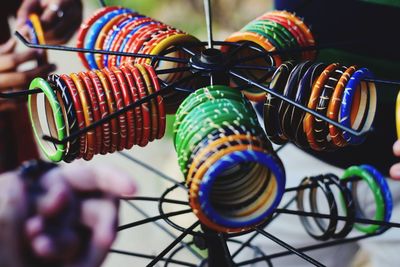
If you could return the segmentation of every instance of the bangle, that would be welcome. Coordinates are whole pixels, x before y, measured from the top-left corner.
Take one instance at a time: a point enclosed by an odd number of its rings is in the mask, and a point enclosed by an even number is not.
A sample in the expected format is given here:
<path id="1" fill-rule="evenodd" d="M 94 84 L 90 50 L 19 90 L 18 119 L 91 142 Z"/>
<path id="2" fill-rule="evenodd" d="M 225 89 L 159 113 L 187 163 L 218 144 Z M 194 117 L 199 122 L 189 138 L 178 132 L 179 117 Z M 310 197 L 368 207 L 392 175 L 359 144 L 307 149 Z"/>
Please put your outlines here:
<path id="1" fill-rule="evenodd" d="M 128 105 L 132 104 L 132 100 L 130 92 L 128 86 L 128 84 L 123 73 L 119 68 L 113 67 L 111 69 L 115 75 L 120 85 L 120 87 L 125 106 L 130 106 Z M 133 109 L 129 109 L 126 113 L 127 125 L 127 142 L 125 148 L 127 149 L 131 149 L 136 142 L 135 129 L 135 122 L 134 113 Z"/>
<path id="2" fill-rule="evenodd" d="M 336 229 L 338 212 L 337 207 L 334 196 L 328 184 L 323 182 L 323 176 L 319 176 L 317 177 L 307 177 L 302 180 L 301 186 L 308 185 L 312 186 L 311 187 L 309 192 L 309 196 L 311 212 L 315 213 L 319 211 L 317 203 L 317 192 L 319 188 L 322 191 L 325 197 L 329 207 L 329 214 L 330 216 L 328 225 L 326 225 L 324 221 L 319 218 L 311 218 L 307 216 L 300 216 L 300 219 L 307 233 L 312 237 L 317 240 L 328 240 L 334 233 Z M 304 202 L 304 195 L 305 189 L 300 189 L 296 196 L 297 203 L 297 207 L 299 211 L 305 211 Z M 316 229 L 310 221 L 314 221 L 319 230 Z"/>
<path id="3" fill-rule="evenodd" d="M 45 45 L 46 44 L 45 37 L 41 22 L 39 16 L 36 14 L 31 14 L 30 16 L 29 14 L 29 19 L 32 24 L 35 33 L 37 38 L 37 44 Z M 43 53 L 44 62 L 37 62 L 40 64 L 46 64 L 48 61 L 47 51 L 45 50 Z"/>
<path id="4" fill-rule="evenodd" d="M 328 80 L 323 87 L 323 89 L 318 101 L 316 108 L 316 112 L 324 116 L 328 115 L 327 109 L 331 98 L 335 88 L 340 78 L 344 73 L 347 68 L 348 67 L 340 66 L 329 76 Z M 328 123 L 321 119 L 314 117 L 314 126 L 313 133 L 316 141 L 321 150 L 333 150 L 336 148 L 331 141 L 329 133 Z"/>
<path id="5" fill-rule="evenodd" d="M 360 178 L 367 183 L 374 196 L 376 208 L 375 212 L 374 219 L 380 221 L 384 219 L 384 201 L 382 193 L 380 189 L 373 176 L 368 172 L 362 168 L 357 166 L 353 166 L 347 169 L 346 169 L 341 179 L 345 181 L 352 177 L 356 177 Z M 366 233 L 370 234 L 375 233 L 379 230 L 380 226 L 376 225 L 369 225 L 355 224 L 355 228 L 360 231 Z M 357 183 L 352 184 L 347 186 L 352 192 L 353 200 L 355 201 L 356 209 L 356 214 L 362 214 L 361 208 L 358 204 L 356 191 L 357 189 Z"/>
<path id="6" fill-rule="evenodd" d="M 62 101 L 62 105 L 66 112 L 66 124 L 67 136 L 78 131 L 79 127 L 77 122 L 77 118 L 73 100 L 66 84 L 61 78 L 61 77 L 55 74 L 53 74 L 48 76 L 47 80 L 51 87 L 56 90 L 57 94 L 61 95 Z M 78 137 L 69 142 L 69 146 L 64 157 L 64 161 L 68 163 L 78 158 L 79 154 L 79 146 Z"/>
<path id="7" fill-rule="evenodd" d="M 77 74 L 73 73 L 69 75 L 74 82 L 77 89 L 79 97 L 81 101 L 84 118 L 86 128 L 94 122 L 92 108 L 91 106 L 89 97 L 87 95 L 86 88 L 81 78 Z M 90 130 L 85 134 L 87 142 L 86 143 L 85 155 L 82 157 L 86 160 L 91 160 L 94 155 L 96 143 L 96 139 L 94 130 Z"/>
<path id="8" fill-rule="evenodd" d="M 88 105 L 90 102 L 93 119 L 93 122 L 99 121 L 101 118 L 101 114 L 99 104 L 98 102 L 94 85 L 91 79 L 88 75 L 88 74 L 84 72 L 79 72 L 79 76 L 83 82 L 84 85 L 86 90 L 86 97 L 88 97 Z M 95 144 L 94 154 L 98 154 L 101 152 L 103 139 L 102 133 L 104 132 L 103 125 L 99 126 L 97 126 L 94 130 L 95 134 L 96 146 Z"/>
<path id="9" fill-rule="evenodd" d="M 117 9 L 107 13 L 102 16 L 92 24 L 86 35 L 86 37 L 84 41 L 84 47 L 87 49 L 94 49 L 97 38 L 101 30 L 110 20 L 119 15 L 124 14 L 132 14 L 133 12 L 132 10 L 126 9 L 120 8 L 122 9 Z M 85 53 L 85 57 L 89 67 L 92 69 L 98 69 L 94 56 L 92 53 Z"/>
<path id="10" fill-rule="evenodd" d="M 109 114 L 113 114 L 117 111 L 116 104 L 112 91 L 111 85 L 106 76 L 103 72 L 98 70 L 94 70 L 95 74 L 97 75 L 100 80 L 101 83 L 104 90 L 106 102 L 108 106 L 108 110 Z M 120 129 L 119 122 L 117 118 L 114 118 L 110 120 L 111 128 L 111 144 L 110 148 L 108 152 L 113 154 L 117 149 L 118 144 L 119 146 L 119 133 Z"/>
<path id="11" fill-rule="evenodd" d="M 330 183 L 336 186 L 340 193 L 339 197 L 341 201 L 344 212 L 343 216 L 346 216 L 346 220 L 342 228 L 338 230 L 337 227 L 335 232 L 330 236 L 333 238 L 345 238 L 351 231 L 353 227 L 356 212 L 355 209 L 355 205 L 353 200 L 351 191 L 347 188 L 345 184 L 341 182 L 337 176 L 333 174 L 327 174 L 323 176 L 325 183 Z M 338 199 L 335 197 L 336 201 Z"/>
<path id="12" fill-rule="evenodd" d="M 92 99 L 92 103 L 97 103 L 100 114 L 100 118 L 108 117 L 109 113 L 106 96 L 104 91 L 103 86 L 99 78 L 96 73 L 92 71 L 88 71 L 87 74 L 92 81 L 94 88 L 95 92 L 94 99 Z M 104 155 L 108 153 L 111 147 L 111 129 L 110 122 L 104 122 L 101 127 L 102 131 L 102 135 L 101 144 L 100 154 Z"/>
<path id="13" fill-rule="evenodd" d="M 158 117 L 159 121 L 159 127 L 157 135 L 157 139 L 160 139 L 164 136 L 166 128 L 166 112 L 163 97 L 159 95 L 158 97 L 157 95 L 157 104 L 159 115 Z M 161 90 L 161 87 L 156 73 L 153 67 L 149 66 L 151 65 L 144 65 L 149 75 L 153 85 L 155 91 L 157 92 Z"/>
<path id="14" fill-rule="evenodd" d="M 43 135 L 43 130 L 40 124 L 38 111 L 37 100 L 37 94 L 32 94 L 34 95 L 29 95 L 28 100 L 29 113 L 35 137 L 39 145 L 43 152 L 50 160 L 54 162 L 58 162 L 62 160 L 65 154 L 66 150 L 66 144 L 50 144 L 47 142 L 43 142 L 41 139 Z M 35 78 L 31 83 L 29 89 L 31 90 L 38 89 L 42 90 L 50 104 L 53 114 L 55 120 L 55 124 L 57 128 L 57 137 L 60 141 L 65 138 L 67 134 L 65 126 L 65 122 L 60 105 L 53 90 L 49 84 L 45 80 L 41 78 Z"/>
<path id="15" fill-rule="evenodd" d="M 285 87 L 283 93 L 284 96 L 290 99 L 294 100 L 299 83 L 300 79 L 304 76 L 305 73 L 312 63 L 311 61 L 306 61 L 295 66 L 293 70 L 291 71 L 289 76 Z M 293 115 L 292 110 L 292 106 L 285 101 L 281 101 L 278 110 L 278 117 L 280 122 L 280 126 L 282 133 L 287 139 L 292 140 L 296 139 L 292 130 L 293 125 L 292 124 L 292 119 Z"/>
<path id="16" fill-rule="evenodd" d="M 146 102 L 141 105 L 143 124 L 142 138 L 139 144 L 139 146 L 143 147 L 147 145 L 149 141 L 151 129 L 151 121 L 150 117 L 151 117 L 150 111 L 149 104 L 150 103 Z M 143 78 L 138 69 L 130 62 L 125 63 L 125 64 L 132 74 L 136 83 L 139 94 L 138 99 L 142 99 L 147 96 L 147 92 Z"/>
<path id="17" fill-rule="evenodd" d="M 317 79 L 328 65 L 321 63 L 315 63 L 309 68 L 301 79 L 298 86 L 295 98 L 295 101 L 303 106 L 307 104 L 310 98 L 313 85 Z M 292 118 L 291 120 L 292 122 L 296 145 L 302 148 L 308 148 L 309 146 L 307 138 L 303 128 L 303 122 L 306 112 L 300 109 L 293 106 Z"/>
<path id="18" fill-rule="evenodd" d="M 356 70 L 356 66 L 351 66 L 345 71 L 339 80 L 335 88 L 332 96 L 329 103 L 328 108 L 327 117 L 334 121 L 338 121 L 339 115 L 339 111 L 344 90 L 346 85 L 350 78 Z M 338 147 L 343 147 L 347 145 L 347 143 L 343 137 L 342 138 L 341 130 L 329 123 L 329 130 L 330 136 L 334 145 Z"/>
<path id="19" fill-rule="evenodd" d="M 85 126 L 85 120 L 83 112 L 83 108 L 81 102 L 78 91 L 72 79 L 67 75 L 63 74 L 64 75 L 60 75 L 61 79 L 66 83 L 69 93 L 72 98 L 75 110 L 77 121 L 78 126 L 80 130 L 84 128 Z M 79 152 L 78 159 L 83 157 L 85 153 L 87 140 L 86 139 L 86 135 L 81 135 L 79 138 L 80 142 L 79 143 Z"/>
<path id="20" fill-rule="evenodd" d="M 124 65 L 120 66 L 121 71 L 123 72 L 128 83 L 128 87 L 129 89 L 130 95 L 132 98 L 133 103 L 139 101 L 139 95 L 136 83 L 134 78 L 130 70 Z M 140 143 L 142 139 L 143 124 L 141 107 L 139 106 L 134 108 L 134 112 L 135 112 L 134 116 L 135 120 L 135 139 L 136 137 L 135 143 L 136 145 Z"/>
<path id="21" fill-rule="evenodd" d="M 264 105 L 264 120 L 265 130 L 269 139 L 276 144 L 284 144 L 288 139 L 283 135 L 281 127 L 279 120 L 279 108 L 281 101 L 280 99 L 272 95 L 267 93 Z M 271 90 L 279 94 L 283 93 L 287 80 L 291 72 L 295 66 L 293 62 L 286 62 L 279 66 L 272 78 L 270 85 Z"/>
<path id="22" fill-rule="evenodd" d="M 120 8 L 121 7 L 105 7 L 95 12 L 96 13 L 92 16 L 88 19 L 88 20 L 81 24 L 77 37 L 77 48 L 81 49 L 84 48 L 84 44 L 86 36 L 88 31 L 95 22 L 106 14 L 110 12 L 114 11 Z M 85 67 L 86 69 L 90 69 L 90 67 L 86 59 L 85 54 L 80 52 L 78 55 L 82 63 Z"/>
<path id="23" fill-rule="evenodd" d="M 339 64 L 334 63 L 325 68 L 325 69 L 318 78 L 312 88 L 311 95 L 308 102 L 307 107 L 312 110 L 315 110 L 317 106 L 317 102 L 320 96 L 321 96 L 322 90 L 328 79 L 331 73 L 337 68 Z M 314 134 L 314 116 L 308 113 L 306 113 L 303 124 L 304 130 L 306 134 L 309 145 L 312 149 L 319 151 L 323 149 L 319 145 L 316 141 Z"/>
<path id="24" fill-rule="evenodd" d="M 150 102 L 151 112 L 151 132 L 149 141 L 153 141 L 157 138 L 159 125 L 158 124 L 158 119 L 159 115 L 158 112 L 156 99 L 152 98 L 149 102 Z M 153 94 L 155 92 L 150 79 L 146 70 L 143 66 L 139 64 L 135 64 L 135 66 L 139 71 L 143 79 L 148 96 L 149 95 Z"/>
<path id="25" fill-rule="evenodd" d="M 120 86 L 116 77 L 114 73 L 110 70 L 106 68 L 102 70 L 102 71 L 108 79 L 110 86 L 111 89 L 110 94 L 112 94 L 114 98 L 115 103 L 116 111 L 123 109 L 124 107 L 123 99 Z M 118 122 L 119 128 L 117 132 L 118 134 L 119 132 L 119 140 L 117 148 L 118 151 L 122 151 L 126 146 L 127 140 L 127 120 L 125 114 L 122 114 L 118 116 Z"/>
<path id="26" fill-rule="evenodd" d="M 354 73 L 350 79 L 346 87 L 343 97 L 340 109 L 340 123 L 346 127 L 350 127 L 350 114 L 352 106 L 354 93 L 358 85 L 364 79 L 373 77 L 372 73 L 366 68 L 362 68 Z M 367 112 L 366 119 L 365 123 L 361 126 L 361 130 L 364 131 L 370 129 L 374 119 L 376 110 L 377 100 L 376 92 L 376 88 L 374 83 L 369 83 L 369 106 Z M 366 138 L 363 136 L 354 136 L 347 132 L 343 130 L 343 137 L 348 143 L 353 145 L 362 143 Z"/>
<path id="27" fill-rule="evenodd" d="M 400 90 L 399 92 L 396 99 L 396 114 L 395 112 L 396 122 L 397 138 L 400 139 Z"/>

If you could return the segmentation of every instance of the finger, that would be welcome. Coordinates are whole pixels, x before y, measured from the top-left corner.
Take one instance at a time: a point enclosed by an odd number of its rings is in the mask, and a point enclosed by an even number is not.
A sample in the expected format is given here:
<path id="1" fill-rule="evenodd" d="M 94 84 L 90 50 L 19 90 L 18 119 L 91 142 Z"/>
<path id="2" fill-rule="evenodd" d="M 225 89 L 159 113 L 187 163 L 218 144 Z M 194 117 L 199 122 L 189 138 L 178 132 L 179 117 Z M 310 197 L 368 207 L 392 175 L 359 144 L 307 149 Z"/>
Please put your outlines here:
<path id="1" fill-rule="evenodd" d="M 30 49 L 23 52 L 17 53 L 11 53 L 3 55 L 0 56 L 0 63 L 1 61 L 0 68 L 0 72 L 3 72 L 11 70 L 15 70 L 21 64 L 32 60 L 36 60 L 40 58 L 41 54 L 36 50 Z"/>
<path id="2" fill-rule="evenodd" d="M 75 267 L 82 267 L 99 266 L 104 260 L 115 238 L 116 234 L 117 210 L 112 200 L 98 199 L 86 200 L 82 207 L 82 218 L 83 224 L 87 225 L 92 230 L 92 234 L 87 255 L 86 254 L 79 263 L 72 265 Z"/>
<path id="3" fill-rule="evenodd" d="M 7 54 L 12 52 L 13 51 L 14 51 L 16 44 L 16 40 L 14 38 L 10 38 L 7 42 L 1 45 L 0 46 L 0 54 Z"/>
<path id="4" fill-rule="evenodd" d="M 400 157 L 400 140 L 398 140 L 394 143 L 393 147 L 393 151 L 395 156 Z"/>
<path id="5" fill-rule="evenodd" d="M 396 180 L 400 180 L 400 163 L 398 163 L 394 165 L 390 168 L 390 176 L 391 178 Z"/>
<path id="6" fill-rule="evenodd" d="M 63 175 L 72 186 L 74 189 L 81 191 L 101 191 L 105 193 L 117 196 L 132 196 L 136 191 L 136 186 L 130 175 L 115 168 L 108 166 L 101 166 L 101 165 L 93 167 L 93 166 L 78 162 L 76 163 L 60 167 L 60 171 L 62 171 Z"/>
<path id="7" fill-rule="evenodd" d="M 39 199 L 38 204 L 38 210 L 39 214 L 47 218 L 54 217 L 58 215 L 63 212 L 70 202 L 71 204 L 72 197 L 71 193 L 68 187 L 65 183 L 59 183 L 49 188 L 44 196 Z"/>
<path id="8" fill-rule="evenodd" d="M 41 234 L 44 230 L 44 221 L 42 217 L 40 216 L 36 216 L 27 220 L 27 221 L 25 224 L 25 233 L 28 238 L 28 239 L 32 240 Z"/>
<path id="9" fill-rule="evenodd" d="M 19 28 L 23 26 L 31 13 L 38 13 L 40 10 L 40 1 L 38 0 L 24 0 L 21 5 L 17 12 L 17 20 L 16 24 L 17 28 Z"/>
<path id="10" fill-rule="evenodd" d="M 0 73 L 0 91 L 1 89 L 16 88 L 23 88 L 27 86 L 34 78 L 39 77 L 44 77 L 51 72 L 55 70 L 56 70 L 56 66 L 52 64 L 47 64 L 42 66 L 41 66 L 32 70 L 22 72 L 18 72 Z"/>

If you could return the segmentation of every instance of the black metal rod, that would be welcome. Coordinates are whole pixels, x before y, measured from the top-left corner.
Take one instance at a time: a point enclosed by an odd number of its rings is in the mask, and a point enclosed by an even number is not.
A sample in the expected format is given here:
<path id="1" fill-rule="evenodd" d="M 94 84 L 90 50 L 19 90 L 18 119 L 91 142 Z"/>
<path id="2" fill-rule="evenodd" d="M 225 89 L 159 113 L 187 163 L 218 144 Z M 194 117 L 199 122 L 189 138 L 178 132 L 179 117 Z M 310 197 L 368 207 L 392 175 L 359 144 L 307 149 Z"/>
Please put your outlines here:
<path id="1" fill-rule="evenodd" d="M 279 208 L 275 210 L 275 212 L 280 213 L 310 217 L 324 218 L 331 219 L 336 219 L 342 221 L 349 221 L 350 219 L 344 216 L 334 216 L 327 214 L 322 214 L 318 213 L 301 211 L 295 210 L 279 209 Z M 355 218 L 350 220 L 358 223 L 383 226 L 389 227 L 400 228 L 400 223 L 390 222 L 380 221 L 368 219 L 360 218 Z"/>
<path id="2" fill-rule="evenodd" d="M 181 72 L 189 71 L 190 69 L 190 67 L 175 67 L 177 68 L 172 68 L 156 70 L 156 74 L 160 75 L 161 74 L 168 74 L 172 73 Z"/>
<path id="3" fill-rule="evenodd" d="M 213 35 L 212 20 L 211 1 L 212 0 L 204 0 L 203 3 L 204 4 L 205 16 L 207 30 L 208 42 L 208 46 L 209 48 L 213 48 L 214 45 L 213 40 Z"/>
<path id="4" fill-rule="evenodd" d="M 21 97 L 25 96 L 30 95 L 41 93 L 44 92 L 40 89 L 34 89 L 30 90 L 23 90 L 23 91 L 0 93 L 0 98 L 12 98 Z"/>
<path id="5" fill-rule="evenodd" d="M 162 230 L 174 240 L 178 237 L 175 235 L 170 231 L 163 225 L 159 222 L 157 221 L 153 221 L 155 222 L 151 222 L 154 224 Z M 202 260 L 205 258 L 201 255 L 189 245 L 185 242 L 181 241 L 181 245 L 186 248 L 196 257 L 200 260 Z M 129 201 L 126 201 L 127 204 L 133 208 L 138 212 L 145 217 L 150 217 L 150 215 L 144 211 L 144 210 L 133 203 Z"/>
<path id="6" fill-rule="evenodd" d="M 241 246 L 232 254 L 232 258 L 235 258 L 246 246 L 250 244 L 252 240 L 258 236 L 260 234 L 257 232 L 255 232 L 251 237 L 241 244 Z M 262 226 L 265 230 L 266 225 L 267 226 L 275 219 L 280 215 L 279 213 L 275 213 L 267 223 Z M 289 207 L 296 199 L 296 197 L 293 197 L 281 208 L 285 209 Z"/>
<path id="7" fill-rule="evenodd" d="M 190 232 L 201 223 L 198 220 L 183 232 L 171 243 L 160 253 L 146 266 L 149 267 L 153 266 L 169 252 L 182 240 L 187 236 L 189 232 Z"/>
<path id="8" fill-rule="evenodd" d="M 109 250 L 110 253 L 114 253 L 124 255 L 142 258 L 150 259 L 154 259 L 156 257 L 152 255 L 147 255 L 142 253 L 138 253 L 123 251 L 115 249 L 113 249 Z M 178 260 L 171 259 L 167 258 L 161 258 L 160 261 L 168 261 L 168 262 L 184 266 L 195 267 L 197 267 L 197 265 L 190 263 Z"/>
<path id="9" fill-rule="evenodd" d="M 325 242 L 314 245 L 307 246 L 299 248 L 297 248 L 298 251 L 302 251 L 303 252 L 315 250 L 324 248 L 332 246 L 344 244 L 353 242 L 372 237 L 379 235 L 380 234 L 367 234 L 365 235 L 359 236 L 345 239 L 341 239 L 330 241 Z M 291 251 L 282 251 L 284 252 L 279 252 L 271 255 L 258 257 L 250 260 L 244 261 L 237 263 L 237 266 L 242 266 L 252 264 L 263 261 L 266 259 L 270 259 L 277 258 L 285 256 L 291 255 L 294 253 Z"/>
<path id="10" fill-rule="evenodd" d="M 87 133 L 87 132 L 96 128 L 126 112 L 131 109 L 135 108 L 146 102 L 147 102 L 168 90 L 174 88 L 174 86 L 192 78 L 192 75 L 190 75 L 177 81 L 165 87 L 161 88 L 161 90 L 155 92 L 121 109 L 95 122 L 88 126 L 77 131 L 73 133 L 61 140 L 59 140 L 51 136 L 45 135 L 42 137 L 44 140 L 52 142 L 56 144 L 64 144 L 78 137 L 83 134 Z"/>
<path id="11" fill-rule="evenodd" d="M 181 50 L 185 52 L 191 56 L 195 56 L 197 54 L 188 48 L 184 46 L 179 45 L 175 45 L 175 47 L 179 50 Z"/>
<path id="12" fill-rule="evenodd" d="M 274 153 L 277 153 L 281 151 L 282 149 L 286 147 L 288 143 L 286 143 L 282 145 L 274 151 L 276 152 Z"/>
<path id="13" fill-rule="evenodd" d="M 312 258 L 293 247 L 288 244 L 280 239 L 266 232 L 262 229 L 258 228 L 255 228 L 255 230 L 266 237 L 274 242 L 290 251 L 306 261 L 314 265 L 315 266 L 321 267 L 325 267 L 325 265 Z"/>
<path id="14" fill-rule="evenodd" d="M 36 44 L 32 43 L 27 40 L 16 30 L 15 34 L 19 40 L 23 42 L 24 45 L 31 48 L 42 49 L 55 50 L 67 52 L 76 52 L 85 53 L 102 54 L 122 56 L 133 57 L 156 59 L 159 60 L 175 62 L 182 63 L 188 63 L 188 60 L 186 59 L 171 57 L 155 55 L 146 54 L 138 53 L 131 53 L 112 51 L 106 50 L 88 49 L 72 47 L 57 45 L 48 45 Z"/>
<path id="15" fill-rule="evenodd" d="M 127 154 L 127 153 L 122 152 L 118 152 L 120 155 L 137 164 L 166 180 L 174 184 L 175 185 L 180 187 L 186 191 L 188 191 L 188 188 L 171 177 L 170 177 L 166 175 L 160 171 L 142 161 L 137 159 L 132 156 Z"/>
<path id="16" fill-rule="evenodd" d="M 359 132 L 355 130 L 345 126 L 335 121 L 330 119 L 325 116 L 320 114 L 315 111 L 308 108 L 298 103 L 293 100 L 274 91 L 272 89 L 265 86 L 257 83 L 245 77 L 238 73 L 233 71 L 229 71 L 229 72 L 232 76 L 240 79 L 246 82 L 250 85 L 254 86 L 262 90 L 267 92 L 272 95 L 308 113 L 309 113 L 314 116 L 341 129 L 341 130 L 346 131 L 355 136 L 363 136 L 372 131 L 371 129 L 366 131 L 363 131 Z"/>
<path id="17" fill-rule="evenodd" d="M 136 197 L 123 197 L 119 199 L 123 200 L 138 201 L 152 201 L 156 202 L 160 201 L 160 198 L 158 197 L 146 197 L 138 196 Z M 164 198 L 163 201 L 164 202 L 172 204 L 183 205 L 189 205 L 189 203 L 185 201 L 181 201 L 173 199 L 170 199 Z"/>
<path id="18" fill-rule="evenodd" d="M 117 231 L 120 231 L 128 229 L 145 224 L 159 220 L 164 218 L 176 216 L 192 212 L 192 209 L 184 209 L 186 210 L 176 211 L 172 212 L 163 214 L 164 215 L 159 215 L 141 220 L 137 221 L 120 226 L 117 229 Z"/>
<path id="19" fill-rule="evenodd" d="M 239 64 L 241 65 L 236 65 L 232 66 L 232 69 L 240 69 L 257 70 L 274 71 L 277 69 L 277 68 L 273 66 L 269 67 L 260 66 L 254 65 L 247 65 Z"/>

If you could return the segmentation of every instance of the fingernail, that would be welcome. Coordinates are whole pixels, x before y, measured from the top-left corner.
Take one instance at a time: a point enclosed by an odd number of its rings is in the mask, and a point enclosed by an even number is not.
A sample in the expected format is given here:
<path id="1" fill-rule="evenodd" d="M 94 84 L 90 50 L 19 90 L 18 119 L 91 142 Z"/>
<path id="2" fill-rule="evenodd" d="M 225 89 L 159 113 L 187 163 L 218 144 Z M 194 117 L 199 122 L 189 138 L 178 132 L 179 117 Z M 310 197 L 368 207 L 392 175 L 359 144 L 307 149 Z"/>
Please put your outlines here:
<path id="1" fill-rule="evenodd" d="M 37 256 L 45 257 L 51 253 L 51 246 L 50 242 L 48 238 L 43 236 L 40 236 L 33 241 L 33 246 L 35 250 L 35 252 L 39 255 Z"/>
<path id="2" fill-rule="evenodd" d="M 28 235 L 28 236 L 33 237 L 36 235 L 38 235 L 42 230 L 43 232 L 43 222 L 40 217 L 35 217 L 33 218 L 28 220 L 26 224 L 26 231 Z"/>

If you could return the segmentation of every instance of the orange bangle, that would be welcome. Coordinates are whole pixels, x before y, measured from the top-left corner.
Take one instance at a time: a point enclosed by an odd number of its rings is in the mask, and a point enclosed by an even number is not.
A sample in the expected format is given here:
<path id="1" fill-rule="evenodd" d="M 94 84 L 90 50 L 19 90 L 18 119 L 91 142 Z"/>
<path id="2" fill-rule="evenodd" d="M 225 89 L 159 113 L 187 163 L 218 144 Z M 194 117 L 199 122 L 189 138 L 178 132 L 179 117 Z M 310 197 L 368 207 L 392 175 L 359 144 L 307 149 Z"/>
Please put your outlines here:
<path id="1" fill-rule="evenodd" d="M 334 92 L 331 98 L 328 106 L 327 117 L 335 121 L 338 121 L 340 107 L 344 90 L 347 83 L 351 76 L 356 70 L 356 66 L 351 66 L 345 71 L 339 80 L 334 90 Z M 336 127 L 329 123 L 329 129 L 330 135 L 334 144 L 339 147 L 343 147 L 347 145 L 347 143 L 343 137 L 340 129 Z M 359 102 L 359 96 L 358 99 Z M 358 108 L 357 111 L 358 113 Z"/>
<path id="2" fill-rule="evenodd" d="M 326 67 L 313 86 L 310 98 L 307 107 L 312 110 L 316 109 L 319 98 L 322 92 L 322 90 L 330 75 L 340 64 L 334 63 Z M 321 148 L 317 143 L 314 136 L 313 132 L 313 128 L 314 116 L 308 113 L 306 113 L 303 123 L 303 129 L 306 134 L 308 142 L 311 148 L 320 152 Z"/>
<path id="3" fill-rule="evenodd" d="M 86 127 L 92 124 L 93 124 L 94 119 L 92 114 L 93 114 L 92 108 L 90 102 L 89 96 L 87 94 L 86 88 L 82 80 L 77 73 L 73 73 L 69 75 L 74 82 L 78 91 L 79 97 L 81 101 L 84 116 L 85 120 L 85 125 Z M 95 150 L 96 143 L 95 130 L 91 130 L 86 133 L 86 135 L 87 141 L 85 150 L 85 154 L 83 158 L 86 160 L 90 160 L 93 158 Z"/>

